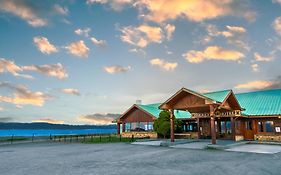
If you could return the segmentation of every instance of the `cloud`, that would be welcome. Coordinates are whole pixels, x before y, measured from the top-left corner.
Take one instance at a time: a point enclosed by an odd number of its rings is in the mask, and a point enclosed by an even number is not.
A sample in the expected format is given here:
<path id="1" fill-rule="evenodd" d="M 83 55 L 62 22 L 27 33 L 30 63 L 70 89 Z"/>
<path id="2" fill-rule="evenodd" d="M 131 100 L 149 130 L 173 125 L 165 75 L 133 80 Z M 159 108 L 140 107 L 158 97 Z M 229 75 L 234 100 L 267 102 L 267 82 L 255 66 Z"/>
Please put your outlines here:
<path id="1" fill-rule="evenodd" d="M 257 64 L 252 64 L 251 67 L 254 73 L 255 72 L 259 72 L 259 65 Z"/>
<path id="2" fill-rule="evenodd" d="M 91 30 L 90 28 L 85 28 L 83 29 L 79 28 L 74 31 L 77 35 L 88 37 L 89 37 L 89 32 L 90 34 Z"/>
<path id="3" fill-rule="evenodd" d="M 281 0 L 272 0 L 273 3 L 277 3 L 281 4 Z"/>
<path id="4" fill-rule="evenodd" d="M 133 0 L 88 0 L 85 2 L 89 5 L 98 4 L 109 4 L 109 5 L 113 10 L 118 11 L 122 10 L 124 7 L 124 6 L 132 4 L 135 1 Z"/>
<path id="5" fill-rule="evenodd" d="M 255 61 L 266 62 L 272 61 L 273 59 L 273 57 L 272 56 L 268 57 L 262 56 L 258 53 L 256 51 L 254 54 Z"/>
<path id="6" fill-rule="evenodd" d="M 167 34 L 167 36 L 166 36 L 168 41 L 172 39 L 172 36 L 175 30 L 175 26 L 170 24 L 168 24 L 165 26 L 165 30 Z"/>
<path id="7" fill-rule="evenodd" d="M 243 84 L 239 84 L 234 87 L 237 89 L 258 89 L 258 90 L 262 89 L 266 89 L 274 85 L 274 82 L 273 81 L 257 80 L 255 81 L 251 81 Z"/>
<path id="8" fill-rule="evenodd" d="M 13 121 L 13 118 L 9 117 L 0 117 L 0 122 L 9 122 Z"/>
<path id="9" fill-rule="evenodd" d="M 22 1 L 14 0 L 3 0 L 1 1 L 0 2 L 0 10 L 5 12 L 10 13 L 24 20 L 30 25 L 34 27 L 39 27 L 46 26 L 48 22 L 47 21 L 47 20 L 40 17 L 39 16 L 37 13 L 38 12 L 26 3 L 26 1 L 20 0 Z"/>
<path id="10" fill-rule="evenodd" d="M 35 38 L 34 36 L 33 41 L 39 50 L 41 52 L 45 54 L 50 54 L 58 52 L 58 50 L 54 45 L 49 42 L 47 38 L 38 36 L 36 37 Z"/>
<path id="11" fill-rule="evenodd" d="M 150 60 L 150 64 L 152 65 L 156 65 L 163 69 L 167 71 L 173 71 L 178 65 L 178 63 L 174 62 L 168 62 L 162 59 L 158 58 L 153 58 L 155 59 Z"/>
<path id="12" fill-rule="evenodd" d="M 277 34 L 281 36 L 281 16 L 279 17 L 277 17 L 272 24 L 272 25 L 275 30 Z"/>
<path id="13" fill-rule="evenodd" d="M 61 120 L 57 120 L 49 118 L 44 118 L 40 119 L 32 120 L 32 122 L 46 123 L 55 124 L 64 124 L 65 122 Z"/>
<path id="14" fill-rule="evenodd" d="M 56 63 L 58 64 L 54 64 L 36 65 L 22 66 L 22 69 L 26 71 L 33 71 L 44 74 L 45 75 L 58 78 L 59 79 L 64 79 L 68 77 L 66 70 L 61 63 Z"/>
<path id="15" fill-rule="evenodd" d="M 157 1 L 153 0 L 140 0 L 135 3 L 134 6 L 138 7 L 140 12 L 140 16 L 147 20 L 153 21 L 158 23 L 162 23 L 170 20 L 174 20 L 180 18 L 184 18 L 196 22 L 200 22 L 217 18 L 230 15 L 235 16 L 241 16 L 250 21 L 255 20 L 256 13 L 252 11 L 247 8 L 246 3 L 242 3 L 231 0 L 188 0 L 190 1 L 182 0 L 161 0 Z"/>
<path id="16" fill-rule="evenodd" d="M 0 102 L 13 103 L 11 104 L 20 105 L 26 105 L 43 106 L 45 102 L 45 101 L 50 99 L 50 96 L 47 95 L 42 92 L 39 91 L 35 92 L 31 92 L 26 86 L 20 85 L 14 85 L 7 82 L 0 82 L 0 88 L 7 88 L 14 91 L 13 95 L 9 96 L 4 96 L 0 95 Z"/>
<path id="17" fill-rule="evenodd" d="M 125 27 L 120 30 L 122 33 L 121 37 L 120 37 L 122 41 L 130 44 L 136 46 L 143 48 L 147 46 L 148 44 L 153 43 L 161 43 L 162 41 L 162 29 L 159 27 L 154 27 L 146 25 L 141 25 L 137 27 L 133 27 L 131 26 Z"/>
<path id="18" fill-rule="evenodd" d="M 81 41 L 74 42 L 65 47 L 68 51 L 71 54 L 75 56 L 82 57 L 86 58 L 86 56 L 87 58 L 90 50 L 85 44 L 83 40 L 79 40 Z"/>
<path id="19" fill-rule="evenodd" d="M 124 67 L 117 65 L 113 65 L 115 66 L 110 66 L 104 67 L 104 71 L 110 74 L 123 73 L 124 73 L 128 72 L 131 68 L 130 66 L 126 67 Z"/>
<path id="20" fill-rule="evenodd" d="M 4 111 L 5 109 L 4 108 L 0 106 L 0 111 Z M 0 118 L 0 120 L 1 120 L 1 119 Z"/>
<path id="21" fill-rule="evenodd" d="M 23 70 L 20 66 L 16 65 L 13 61 L 7 60 L 3 58 L 1 58 L 0 61 L 0 74 L 6 72 L 10 73 L 15 76 L 18 77 L 20 77 L 28 79 L 33 79 L 33 77 L 29 75 L 24 74 L 20 74 Z"/>
<path id="22" fill-rule="evenodd" d="M 243 53 L 239 52 L 240 51 L 226 49 L 218 46 L 210 46 L 205 49 L 206 50 L 201 51 L 191 50 L 182 55 L 188 62 L 193 63 L 198 63 L 202 62 L 206 60 L 214 60 L 233 61 L 238 61 L 245 57 Z"/>
<path id="23" fill-rule="evenodd" d="M 245 33 L 246 31 L 247 30 L 243 27 L 237 26 L 226 26 L 229 31 L 236 33 Z"/>
<path id="24" fill-rule="evenodd" d="M 69 11 L 67 7 L 63 7 L 58 4 L 55 4 L 54 7 L 53 6 L 55 12 L 62 15 L 68 15 Z"/>
<path id="25" fill-rule="evenodd" d="M 60 89 L 61 92 L 66 94 L 70 94 L 80 96 L 81 95 L 78 89 L 66 88 L 62 89 Z"/>
<path id="26" fill-rule="evenodd" d="M 78 122 L 82 122 L 86 124 L 103 125 L 107 125 L 112 124 L 112 120 L 113 121 L 119 117 L 121 115 L 119 114 L 113 114 L 109 113 L 105 114 L 95 113 L 97 114 L 83 115 L 78 117 Z"/>
<path id="27" fill-rule="evenodd" d="M 92 41 L 94 45 L 96 45 L 100 47 L 102 47 L 106 45 L 106 41 L 104 40 L 98 40 L 94 37 L 91 37 L 91 41 Z"/>

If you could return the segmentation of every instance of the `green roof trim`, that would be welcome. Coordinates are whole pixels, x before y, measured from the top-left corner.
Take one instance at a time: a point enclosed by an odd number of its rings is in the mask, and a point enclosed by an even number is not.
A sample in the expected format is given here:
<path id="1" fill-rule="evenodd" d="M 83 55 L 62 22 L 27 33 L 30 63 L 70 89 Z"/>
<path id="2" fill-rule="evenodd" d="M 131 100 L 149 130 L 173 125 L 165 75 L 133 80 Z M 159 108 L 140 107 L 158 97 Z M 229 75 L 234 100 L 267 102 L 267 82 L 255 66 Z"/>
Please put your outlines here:
<path id="1" fill-rule="evenodd" d="M 231 91 L 232 90 L 222 90 L 224 91 L 220 91 L 205 93 L 203 93 L 203 95 L 218 102 L 223 102 L 227 96 Z"/>
<path id="2" fill-rule="evenodd" d="M 281 89 L 276 89 L 272 90 L 266 90 L 251 92 L 243 93 L 239 93 L 235 94 L 236 97 L 241 107 L 245 109 L 245 111 L 242 111 L 242 115 L 247 116 L 252 116 L 281 115 Z M 203 93 L 202 95 L 219 102 L 223 102 L 227 96 L 231 91 L 232 90 L 225 90 L 221 91 L 217 91 L 215 92 Z M 154 104 L 140 105 L 136 105 L 139 107 L 152 115 L 157 118 L 158 118 L 161 111 L 158 107 L 162 104 L 160 103 L 156 103 Z M 191 118 L 191 114 L 186 111 L 176 110 L 175 109 L 174 114 L 176 118 Z"/>
<path id="3" fill-rule="evenodd" d="M 161 111 L 163 111 L 158 107 L 162 104 L 160 103 L 155 103 L 155 104 L 139 105 L 139 104 L 135 106 L 137 106 L 149 113 L 155 117 L 158 118 Z M 175 110 L 174 113 L 175 117 L 178 118 L 191 118 L 191 114 L 188 112 L 187 111 Z"/>

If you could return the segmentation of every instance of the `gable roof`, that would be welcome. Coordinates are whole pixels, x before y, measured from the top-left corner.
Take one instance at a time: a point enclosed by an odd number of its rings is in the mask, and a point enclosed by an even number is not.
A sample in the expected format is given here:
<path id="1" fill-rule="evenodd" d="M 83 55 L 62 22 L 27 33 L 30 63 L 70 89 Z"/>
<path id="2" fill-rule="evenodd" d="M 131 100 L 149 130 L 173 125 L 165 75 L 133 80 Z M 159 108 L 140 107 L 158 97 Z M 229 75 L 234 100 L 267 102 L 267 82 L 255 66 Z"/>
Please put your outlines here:
<path id="1" fill-rule="evenodd" d="M 242 107 L 246 109 L 241 113 L 244 115 L 249 115 L 253 116 L 264 115 L 281 115 L 281 89 L 277 89 L 273 90 L 266 90 L 253 92 L 241 93 L 235 94 L 237 99 Z"/>
<path id="2" fill-rule="evenodd" d="M 214 100 L 215 101 L 219 102 L 223 102 L 228 95 L 230 92 L 231 94 L 231 90 L 221 90 L 223 91 L 218 91 L 205 93 L 201 94 L 209 98 Z"/>

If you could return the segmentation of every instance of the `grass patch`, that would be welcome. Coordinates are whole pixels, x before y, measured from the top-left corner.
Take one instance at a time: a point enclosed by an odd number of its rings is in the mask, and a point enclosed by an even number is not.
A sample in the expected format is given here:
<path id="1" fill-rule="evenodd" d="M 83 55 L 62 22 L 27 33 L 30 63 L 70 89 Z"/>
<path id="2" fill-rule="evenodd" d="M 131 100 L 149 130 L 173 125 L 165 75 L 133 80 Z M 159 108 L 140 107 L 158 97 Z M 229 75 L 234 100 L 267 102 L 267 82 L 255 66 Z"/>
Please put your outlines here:
<path id="1" fill-rule="evenodd" d="M 88 138 L 84 141 L 81 142 L 84 143 L 93 144 L 98 143 L 111 143 L 126 142 L 132 142 L 136 140 L 136 138 L 124 138 L 117 136 L 101 136 L 103 137 L 98 137 Z"/>
<path id="2" fill-rule="evenodd" d="M 9 142 L 14 141 L 12 142 L 17 141 L 21 141 L 28 140 L 28 138 L 26 137 L 12 137 L 14 138 L 8 137 L 2 137 L 4 138 L 0 138 L 0 142 Z"/>

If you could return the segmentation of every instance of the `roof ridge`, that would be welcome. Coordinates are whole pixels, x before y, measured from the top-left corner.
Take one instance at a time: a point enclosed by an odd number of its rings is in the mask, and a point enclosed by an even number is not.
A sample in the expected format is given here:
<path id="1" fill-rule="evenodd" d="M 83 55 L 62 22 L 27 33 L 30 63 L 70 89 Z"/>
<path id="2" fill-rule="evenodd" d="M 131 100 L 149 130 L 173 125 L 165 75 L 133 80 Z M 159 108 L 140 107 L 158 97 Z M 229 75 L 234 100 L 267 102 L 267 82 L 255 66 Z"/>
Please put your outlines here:
<path id="1" fill-rule="evenodd" d="M 235 95 L 244 94 L 256 93 L 261 92 L 274 91 L 281 90 L 281 88 L 278 88 L 274 89 L 266 89 L 253 91 L 245 92 L 235 93 Z"/>
<path id="2" fill-rule="evenodd" d="M 223 90 L 215 91 L 210 92 L 202 93 L 203 95 L 206 94 L 215 93 L 227 91 L 231 91 L 233 89 L 227 89 Z"/>

